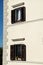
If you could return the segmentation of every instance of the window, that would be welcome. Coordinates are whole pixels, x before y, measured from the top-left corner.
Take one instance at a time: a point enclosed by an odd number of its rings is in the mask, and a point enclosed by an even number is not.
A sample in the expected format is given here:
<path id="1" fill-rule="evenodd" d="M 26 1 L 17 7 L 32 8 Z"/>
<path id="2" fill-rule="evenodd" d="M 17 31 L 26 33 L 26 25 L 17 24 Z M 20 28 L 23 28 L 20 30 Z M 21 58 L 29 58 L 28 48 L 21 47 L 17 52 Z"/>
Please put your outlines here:
<path id="1" fill-rule="evenodd" d="M 23 44 L 18 44 L 16 45 L 11 45 L 10 48 L 10 58 L 11 60 L 20 61 L 26 61 L 26 46 Z"/>
<path id="2" fill-rule="evenodd" d="M 17 22 L 21 22 L 20 21 L 22 22 L 25 21 L 26 16 L 25 11 L 25 7 L 21 7 L 16 9 L 15 9 L 11 11 L 11 22 L 12 24 Z"/>

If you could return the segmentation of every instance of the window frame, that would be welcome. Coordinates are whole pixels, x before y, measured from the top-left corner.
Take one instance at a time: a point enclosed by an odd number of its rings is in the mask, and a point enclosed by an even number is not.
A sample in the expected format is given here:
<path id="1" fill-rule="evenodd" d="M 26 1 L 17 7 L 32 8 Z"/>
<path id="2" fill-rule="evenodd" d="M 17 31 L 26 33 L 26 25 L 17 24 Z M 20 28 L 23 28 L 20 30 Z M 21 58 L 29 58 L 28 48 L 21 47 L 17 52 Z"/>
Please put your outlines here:
<path id="1" fill-rule="evenodd" d="M 21 58 L 22 60 L 21 61 L 26 61 L 26 45 L 25 44 L 14 44 L 14 45 L 10 45 L 10 59 L 11 61 L 19 61 L 19 60 L 15 60 L 15 56 L 14 57 L 13 59 L 11 59 L 11 46 L 16 46 L 17 45 L 17 46 L 20 45 L 21 46 L 22 45 L 22 49 L 21 50 L 22 50 L 21 54 L 22 53 L 22 57 Z M 23 53 L 23 46 L 25 47 L 25 57 Z M 16 53 L 15 54 L 13 53 L 14 56 Z M 24 58 L 24 60 L 23 59 Z M 13 49 L 14 50 L 14 49 Z M 23 56 L 24 56 L 24 57 Z"/>
<path id="2" fill-rule="evenodd" d="M 11 23 L 13 24 L 18 22 L 22 22 L 26 21 L 26 9 L 23 5 L 23 7 L 21 7 L 11 10 Z M 14 15 L 16 10 L 21 10 L 21 20 L 15 20 L 15 15 Z M 18 18 L 18 17 L 17 16 L 17 18 Z"/>

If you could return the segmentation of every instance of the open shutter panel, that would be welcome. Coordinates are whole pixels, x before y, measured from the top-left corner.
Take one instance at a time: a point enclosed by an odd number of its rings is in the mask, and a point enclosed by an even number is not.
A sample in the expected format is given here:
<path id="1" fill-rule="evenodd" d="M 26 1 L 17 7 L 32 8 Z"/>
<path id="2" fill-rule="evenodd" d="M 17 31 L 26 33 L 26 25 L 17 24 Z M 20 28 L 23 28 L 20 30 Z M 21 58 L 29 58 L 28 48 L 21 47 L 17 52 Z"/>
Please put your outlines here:
<path id="1" fill-rule="evenodd" d="M 15 59 L 15 55 L 14 50 L 15 52 L 14 47 L 14 45 L 11 45 L 10 48 L 10 59 L 13 60 Z"/>
<path id="2" fill-rule="evenodd" d="M 11 13 L 11 22 L 12 24 L 15 23 L 15 10 L 12 10 Z"/>
<path id="3" fill-rule="evenodd" d="M 22 55 L 23 61 L 26 61 L 26 46 L 24 44 L 22 47 Z"/>
<path id="4" fill-rule="evenodd" d="M 25 21 L 26 19 L 26 10 L 24 6 L 22 9 L 21 7 L 21 13 L 22 11 L 21 16 L 22 14 L 21 18 L 22 17 L 21 21 Z"/>

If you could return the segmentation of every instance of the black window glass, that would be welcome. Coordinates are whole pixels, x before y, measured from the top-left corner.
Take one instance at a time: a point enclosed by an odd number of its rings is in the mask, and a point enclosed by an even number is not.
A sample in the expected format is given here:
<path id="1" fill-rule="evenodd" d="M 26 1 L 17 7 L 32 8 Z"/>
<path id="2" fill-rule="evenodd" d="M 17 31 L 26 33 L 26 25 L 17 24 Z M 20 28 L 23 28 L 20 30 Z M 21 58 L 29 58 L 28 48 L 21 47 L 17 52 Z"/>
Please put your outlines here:
<path id="1" fill-rule="evenodd" d="M 26 61 L 26 46 L 21 44 L 17 45 L 11 45 L 10 48 L 11 52 L 10 50 L 10 58 L 11 60 L 22 61 Z"/>
<path id="2" fill-rule="evenodd" d="M 12 24 L 18 22 L 22 22 L 26 20 L 25 17 L 26 19 L 26 13 L 25 15 L 26 11 L 25 13 L 25 7 L 21 7 L 16 9 L 15 9 L 11 11 L 11 22 Z"/>

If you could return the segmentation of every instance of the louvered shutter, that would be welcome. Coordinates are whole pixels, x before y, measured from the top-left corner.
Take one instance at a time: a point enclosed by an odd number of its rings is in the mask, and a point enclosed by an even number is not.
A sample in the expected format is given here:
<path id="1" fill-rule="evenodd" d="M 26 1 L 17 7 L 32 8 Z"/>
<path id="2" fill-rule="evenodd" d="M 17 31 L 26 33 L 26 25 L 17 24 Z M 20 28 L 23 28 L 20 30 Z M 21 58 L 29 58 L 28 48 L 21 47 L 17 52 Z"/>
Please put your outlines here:
<path id="1" fill-rule="evenodd" d="M 24 44 L 22 47 L 22 55 L 23 61 L 26 61 L 26 46 Z"/>
<path id="2" fill-rule="evenodd" d="M 26 11 L 25 7 L 22 7 L 21 10 L 21 21 L 25 21 L 26 19 Z"/>
<path id="3" fill-rule="evenodd" d="M 12 24 L 15 23 L 15 10 L 12 10 L 11 13 L 11 22 Z"/>
<path id="4" fill-rule="evenodd" d="M 14 51 L 15 53 L 15 49 L 14 45 L 11 45 L 10 48 L 10 58 L 11 60 L 15 60 L 15 54 Z"/>

